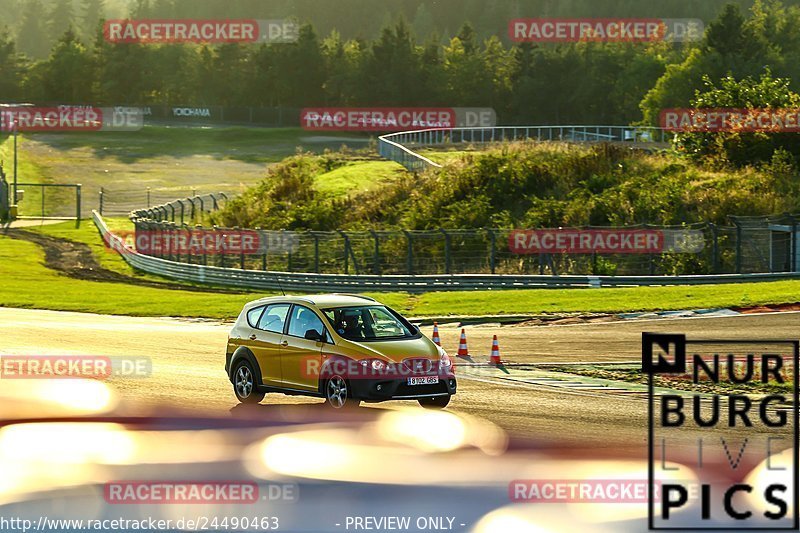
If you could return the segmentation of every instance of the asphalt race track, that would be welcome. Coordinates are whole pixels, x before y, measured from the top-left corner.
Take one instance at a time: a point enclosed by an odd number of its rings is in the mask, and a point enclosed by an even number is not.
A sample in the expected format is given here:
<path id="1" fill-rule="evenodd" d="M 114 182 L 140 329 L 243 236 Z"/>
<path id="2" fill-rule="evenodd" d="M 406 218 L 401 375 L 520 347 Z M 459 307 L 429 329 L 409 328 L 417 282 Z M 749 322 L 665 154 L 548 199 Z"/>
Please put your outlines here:
<path id="1" fill-rule="evenodd" d="M 229 325 L 214 321 L 161 318 L 141 318 L 47 311 L 0 308 L 0 336 L 4 339 L 2 355 L 76 355 L 148 357 L 152 360 L 152 374 L 148 377 L 110 379 L 109 384 L 132 405 L 170 404 L 190 409 L 237 412 L 237 402 L 224 372 L 224 348 Z M 690 338 L 759 339 L 796 339 L 800 330 L 800 313 L 788 312 L 713 318 L 661 319 L 573 325 L 541 326 L 511 326 L 487 325 L 466 327 L 470 351 L 475 359 L 485 361 L 490 348 L 492 335 L 499 335 L 502 359 L 517 362 L 633 361 L 640 359 L 641 331 L 684 333 Z M 546 387 L 526 386 L 504 381 L 460 379 L 458 392 L 448 409 L 488 419 L 517 435 L 539 439 L 557 439 L 561 442 L 589 443 L 597 447 L 642 446 L 646 441 L 646 402 L 607 394 L 581 398 Z M 320 399 L 267 395 L 259 409 L 269 409 L 278 404 L 322 404 Z M 443 345 L 452 356 L 457 350 L 460 327 L 444 325 L 440 329 Z M 365 408 L 388 408 L 410 402 L 390 402 Z"/>

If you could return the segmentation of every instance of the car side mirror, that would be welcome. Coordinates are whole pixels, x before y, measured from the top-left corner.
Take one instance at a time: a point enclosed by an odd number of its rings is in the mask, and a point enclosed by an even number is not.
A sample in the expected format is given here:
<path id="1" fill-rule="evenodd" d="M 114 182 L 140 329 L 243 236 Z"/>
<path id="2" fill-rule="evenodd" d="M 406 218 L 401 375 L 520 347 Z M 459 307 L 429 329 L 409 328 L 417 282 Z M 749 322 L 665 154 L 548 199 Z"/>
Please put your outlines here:
<path id="1" fill-rule="evenodd" d="M 323 342 L 323 337 L 321 333 L 316 330 L 312 329 L 305 331 L 304 339 L 310 340 L 318 342 Z"/>

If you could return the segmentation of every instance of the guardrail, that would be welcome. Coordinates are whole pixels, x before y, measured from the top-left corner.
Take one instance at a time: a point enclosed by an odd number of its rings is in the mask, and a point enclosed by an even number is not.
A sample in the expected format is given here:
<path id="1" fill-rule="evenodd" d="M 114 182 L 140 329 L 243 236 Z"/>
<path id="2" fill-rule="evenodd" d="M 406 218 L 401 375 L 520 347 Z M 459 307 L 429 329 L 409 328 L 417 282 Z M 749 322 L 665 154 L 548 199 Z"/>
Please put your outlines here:
<path id="1" fill-rule="evenodd" d="M 614 142 L 657 145 L 667 143 L 669 132 L 661 128 L 650 127 L 593 125 L 563 125 L 561 126 L 514 126 L 479 128 L 436 128 L 387 134 L 378 138 L 378 151 L 382 157 L 398 162 L 411 171 L 420 171 L 431 167 L 440 169 L 441 165 L 412 150 L 409 146 L 424 146 L 487 143 L 521 140 L 580 142 Z"/>
<path id="2" fill-rule="evenodd" d="M 462 274 L 444 275 L 357 275 L 298 273 L 251 270 L 182 263 L 140 254 L 128 246 L 108 229 L 102 217 L 97 211 L 92 211 L 93 220 L 106 244 L 121 253 L 123 259 L 136 269 L 177 280 L 247 289 L 274 290 L 305 292 L 354 291 L 387 292 L 404 291 L 412 293 L 439 291 L 578 287 L 585 288 L 647 286 L 692 285 L 800 279 L 800 273 L 732 274 L 684 276 L 579 276 Z"/>

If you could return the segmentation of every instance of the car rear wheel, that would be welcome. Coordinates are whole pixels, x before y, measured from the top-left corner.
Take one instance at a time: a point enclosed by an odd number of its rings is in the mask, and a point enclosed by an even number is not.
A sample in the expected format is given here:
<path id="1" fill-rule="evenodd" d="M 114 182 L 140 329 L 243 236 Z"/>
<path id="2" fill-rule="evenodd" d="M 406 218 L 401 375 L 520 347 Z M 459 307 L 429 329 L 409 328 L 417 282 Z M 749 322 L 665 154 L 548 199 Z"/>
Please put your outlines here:
<path id="1" fill-rule="evenodd" d="M 253 371 L 249 363 L 245 360 L 241 360 L 235 365 L 233 376 L 233 381 L 234 391 L 238 400 L 242 403 L 251 404 L 256 404 L 263 400 L 265 394 L 256 390 L 256 384 Z"/>
<path id="2" fill-rule="evenodd" d="M 420 405 L 424 408 L 429 409 L 443 409 L 449 404 L 451 396 L 447 394 L 447 396 L 430 397 L 426 398 L 421 398 L 418 400 Z"/>
<path id="3" fill-rule="evenodd" d="M 352 398 L 352 394 L 348 383 L 345 379 L 338 375 L 334 375 L 326 381 L 324 388 L 324 392 L 327 406 L 337 410 L 353 408 L 360 405 L 360 401 Z"/>

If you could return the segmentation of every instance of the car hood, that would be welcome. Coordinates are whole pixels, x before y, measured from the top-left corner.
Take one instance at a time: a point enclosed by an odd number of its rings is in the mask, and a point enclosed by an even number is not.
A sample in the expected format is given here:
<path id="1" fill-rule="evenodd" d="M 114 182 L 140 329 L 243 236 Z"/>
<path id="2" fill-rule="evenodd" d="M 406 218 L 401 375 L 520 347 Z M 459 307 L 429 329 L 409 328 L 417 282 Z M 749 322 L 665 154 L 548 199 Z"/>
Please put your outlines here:
<path id="1" fill-rule="evenodd" d="M 352 341 L 347 341 L 349 347 L 356 350 L 362 354 L 364 358 L 374 357 L 383 359 L 387 359 L 393 362 L 399 363 L 409 358 L 421 358 L 438 359 L 440 356 L 436 345 L 424 336 L 415 338 L 396 340 L 360 342 Z"/>

